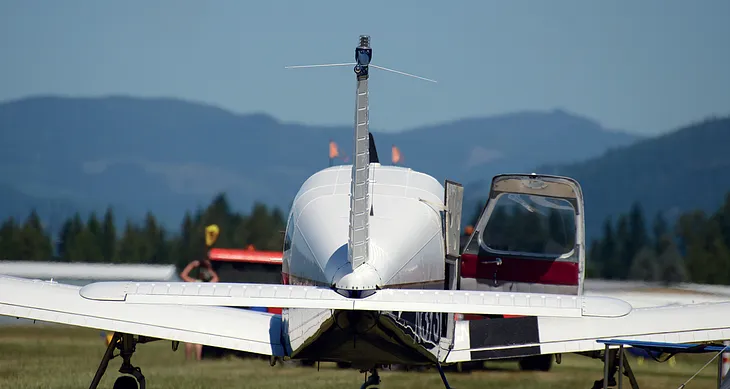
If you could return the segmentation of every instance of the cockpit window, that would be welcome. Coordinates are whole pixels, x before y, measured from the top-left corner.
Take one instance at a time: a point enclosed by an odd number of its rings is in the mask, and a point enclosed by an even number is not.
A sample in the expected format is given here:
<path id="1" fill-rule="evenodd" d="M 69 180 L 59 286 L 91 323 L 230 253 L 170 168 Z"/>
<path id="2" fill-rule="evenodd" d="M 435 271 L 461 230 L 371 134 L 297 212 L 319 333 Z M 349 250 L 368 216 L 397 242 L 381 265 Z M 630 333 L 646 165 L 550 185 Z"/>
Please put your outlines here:
<path id="1" fill-rule="evenodd" d="M 558 256 L 568 253 L 574 248 L 576 240 L 575 209 L 569 201 L 558 198 L 522 194 L 506 193 L 500 195 L 495 199 L 496 203 L 482 234 L 483 243 L 489 248 L 494 250 Z"/>

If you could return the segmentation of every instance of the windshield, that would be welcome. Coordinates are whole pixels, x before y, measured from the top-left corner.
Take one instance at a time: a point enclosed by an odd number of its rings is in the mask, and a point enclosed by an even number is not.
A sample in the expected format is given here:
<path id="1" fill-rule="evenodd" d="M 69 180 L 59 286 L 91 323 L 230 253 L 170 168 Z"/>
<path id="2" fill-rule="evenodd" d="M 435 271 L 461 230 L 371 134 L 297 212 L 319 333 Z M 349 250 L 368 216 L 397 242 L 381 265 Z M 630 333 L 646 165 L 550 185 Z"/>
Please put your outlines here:
<path id="1" fill-rule="evenodd" d="M 574 248 L 576 239 L 575 210 L 571 203 L 565 199 L 541 196 L 509 193 L 500 195 L 495 199 L 496 203 L 482 234 L 482 241 L 488 248 L 494 250 L 558 256 L 568 253 Z"/>

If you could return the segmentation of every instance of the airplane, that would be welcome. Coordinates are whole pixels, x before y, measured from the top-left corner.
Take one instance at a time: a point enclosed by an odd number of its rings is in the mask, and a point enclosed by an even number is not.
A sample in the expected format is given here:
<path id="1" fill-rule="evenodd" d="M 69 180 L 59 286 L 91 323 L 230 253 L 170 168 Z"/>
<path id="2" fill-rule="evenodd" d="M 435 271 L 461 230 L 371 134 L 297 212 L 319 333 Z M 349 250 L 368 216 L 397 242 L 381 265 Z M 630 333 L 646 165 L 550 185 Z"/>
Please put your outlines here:
<path id="1" fill-rule="evenodd" d="M 463 186 L 447 179 L 444 185 L 429 175 L 406 167 L 381 165 L 369 126 L 368 84 L 370 67 L 391 70 L 370 64 L 372 53 L 369 36 L 361 36 L 355 54 L 356 97 L 353 164 L 327 167 L 307 178 L 294 198 L 285 231 L 282 272 L 284 284 L 209 283 L 105 281 L 79 287 L 56 282 L 0 276 L 0 315 L 104 330 L 114 333 L 89 387 L 96 389 L 117 348 L 122 361 L 115 389 L 147 388 L 143 373 L 130 362 L 139 345 L 155 340 L 170 340 L 174 351 L 181 341 L 270 356 L 271 365 L 287 360 L 345 362 L 367 374 L 361 389 L 380 384 L 379 369 L 391 364 L 436 366 L 445 387 L 450 388 L 443 366 L 459 363 L 494 359 L 579 353 L 600 359 L 606 338 L 627 341 L 697 343 L 730 338 L 730 302 L 639 308 L 617 298 L 584 295 L 585 246 L 583 195 L 579 183 L 571 178 L 536 174 L 505 174 L 494 177 L 484 209 L 464 250 L 459 250 Z M 281 315 L 239 308 L 252 306 L 282 307 Z M 508 221 L 509 209 L 527 221 L 520 225 Z M 457 320 L 457 315 L 486 315 L 484 320 Z M 548 233 L 536 233 L 543 221 L 556 227 Z"/>

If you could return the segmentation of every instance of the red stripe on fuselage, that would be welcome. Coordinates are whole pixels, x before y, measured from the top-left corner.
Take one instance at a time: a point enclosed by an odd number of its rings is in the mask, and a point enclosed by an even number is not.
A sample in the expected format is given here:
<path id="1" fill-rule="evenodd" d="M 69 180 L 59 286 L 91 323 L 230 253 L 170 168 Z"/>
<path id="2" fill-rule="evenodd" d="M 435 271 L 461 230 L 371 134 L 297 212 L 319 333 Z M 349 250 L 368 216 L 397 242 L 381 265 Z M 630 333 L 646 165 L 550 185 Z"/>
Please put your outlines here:
<path id="1" fill-rule="evenodd" d="M 579 268 L 578 263 L 572 262 L 502 256 L 486 255 L 479 256 L 466 253 L 461 256 L 461 276 L 465 278 L 486 279 L 491 280 L 495 278 L 495 270 L 497 281 L 530 283 L 554 285 L 579 285 Z M 495 263 L 483 263 L 489 261 L 493 261 L 499 258 L 503 261 L 499 266 Z"/>

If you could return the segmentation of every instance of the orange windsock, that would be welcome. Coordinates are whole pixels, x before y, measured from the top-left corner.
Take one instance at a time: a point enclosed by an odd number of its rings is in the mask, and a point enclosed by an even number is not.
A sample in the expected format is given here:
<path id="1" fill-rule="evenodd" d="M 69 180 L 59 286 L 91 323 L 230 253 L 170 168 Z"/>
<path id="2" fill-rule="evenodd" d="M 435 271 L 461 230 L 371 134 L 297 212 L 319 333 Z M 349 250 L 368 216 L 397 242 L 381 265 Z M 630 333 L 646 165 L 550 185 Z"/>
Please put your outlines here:
<path id="1" fill-rule="evenodd" d="M 394 145 L 392 147 L 392 163 L 395 164 L 399 163 L 401 160 L 401 154 L 399 149 Z"/>
<path id="2" fill-rule="evenodd" d="M 339 156 L 339 153 L 337 145 L 334 141 L 330 141 L 329 144 L 329 158 L 331 159 L 335 158 Z"/>

